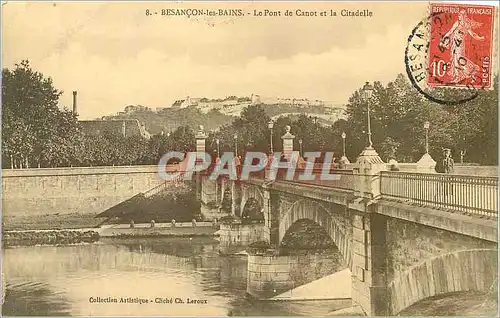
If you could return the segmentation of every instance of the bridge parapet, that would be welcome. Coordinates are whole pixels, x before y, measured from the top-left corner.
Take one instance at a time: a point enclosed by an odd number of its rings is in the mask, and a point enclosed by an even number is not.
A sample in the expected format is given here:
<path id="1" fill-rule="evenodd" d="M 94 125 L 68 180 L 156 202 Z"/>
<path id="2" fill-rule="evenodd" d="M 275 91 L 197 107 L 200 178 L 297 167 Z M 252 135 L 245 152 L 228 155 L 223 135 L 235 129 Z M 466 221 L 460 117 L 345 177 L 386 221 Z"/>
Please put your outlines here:
<path id="1" fill-rule="evenodd" d="M 354 185 L 354 196 L 371 200 L 379 199 L 380 195 L 380 173 L 388 168 L 386 163 L 383 162 L 373 148 L 367 147 L 358 158 L 356 163 L 353 167 L 353 172 L 355 181 Z"/>
<path id="2" fill-rule="evenodd" d="M 323 172 L 322 167 L 316 166 L 309 171 L 305 168 L 301 167 L 296 168 L 293 175 L 289 178 L 287 176 L 287 169 L 279 169 L 277 173 L 274 181 L 289 182 L 306 185 L 326 187 L 349 190 L 353 190 L 355 182 L 354 175 L 352 170 L 336 169 L 332 169 L 328 171 L 329 175 L 335 175 L 329 181 L 321 176 Z M 263 179 L 264 177 L 269 180 L 269 169 L 265 169 L 265 174 L 254 175 L 254 179 Z M 304 176 L 311 174 L 311 178 L 304 180 Z"/>
<path id="3" fill-rule="evenodd" d="M 431 174 L 423 173 L 395 172 L 382 171 L 380 181 L 382 198 L 389 200 L 402 201 L 412 204 L 416 204 L 433 208 L 444 209 L 460 213 L 469 214 L 473 216 L 497 218 L 498 212 L 498 177 L 467 176 L 463 175 Z"/>

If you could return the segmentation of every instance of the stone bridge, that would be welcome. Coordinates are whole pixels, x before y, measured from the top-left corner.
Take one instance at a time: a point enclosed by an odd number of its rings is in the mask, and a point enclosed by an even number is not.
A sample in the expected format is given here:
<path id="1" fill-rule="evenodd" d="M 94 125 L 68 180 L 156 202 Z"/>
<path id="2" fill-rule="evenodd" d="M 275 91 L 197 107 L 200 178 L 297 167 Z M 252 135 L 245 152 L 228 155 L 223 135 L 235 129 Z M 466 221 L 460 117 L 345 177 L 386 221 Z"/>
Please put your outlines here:
<path id="1" fill-rule="evenodd" d="M 497 252 L 498 178 L 430 173 L 414 173 L 390 171 L 373 149 L 365 149 L 350 170 L 335 170 L 341 178 L 330 181 L 299 181 L 297 177 L 302 171 L 298 168 L 292 181 L 287 181 L 278 174 L 277 180 L 268 180 L 268 171 L 251 175 L 249 180 L 229 180 L 209 181 L 202 178 L 201 188 L 211 187 L 213 196 L 202 196 L 202 203 L 215 202 L 217 207 L 230 192 L 232 208 L 228 212 L 237 220 L 221 225 L 221 248 L 237 244 L 247 245 L 253 242 L 266 241 L 273 248 L 259 253 L 250 253 L 248 261 L 248 280 L 247 291 L 255 296 L 264 295 L 268 297 L 292 288 L 294 284 L 290 272 L 298 261 L 291 256 L 280 256 L 280 245 L 289 228 L 299 220 L 311 220 L 323 228 L 335 244 L 352 276 L 351 295 L 353 302 L 361 306 L 367 315 L 396 315 L 416 302 L 433 296 L 465 291 L 496 292 L 498 275 Z M 245 210 L 251 201 L 263 215 L 263 223 L 241 222 L 237 219 L 245 219 Z"/>
<path id="2" fill-rule="evenodd" d="M 467 209 L 457 204 L 440 202 L 423 204 L 416 199 L 395 199 L 384 186 L 387 178 L 394 182 L 392 175 L 386 177 L 382 171 L 370 180 L 382 185 L 381 193 L 366 192 L 366 176 L 358 174 L 354 171 L 339 171 L 342 176 L 336 187 L 332 183 L 328 186 L 278 180 L 270 184 L 263 179 L 255 178 L 245 181 L 225 181 L 220 188 L 220 195 L 226 189 L 231 189 L 232 203 L 231 213 L 237 218 L 244 218 L 244 212 L 249 202 L 256 203 L 263 215 L 264 224 L 241 224 L 237 222 L 221 225 L 221 247 L 237 244 L 244 245 L 259 241 L 267 241 L 277 250 L 289 228 L 298 221 L 305 219 L 313 221 L 325 229 L 338 249 L 346 265 L 352 272 L 352 299 L 363 308 L 368 315 L 387 315 L 396 314 L 414 303 L 432 296 L 461 291 L 487 291 L 496 288 L 497 270 L 497 230 L 496 209 L 474 208 Z M 273 257 L 278 264 L 280 256 L 249 255 L 249 263 L 260 265 L 256 274 L 249 270 L 249 293 L 259 295 L 266 292 L 265 288 L 271 288 L 277 292 L 289 289 L 292 282 L 277 271 L 278 265 L 272 267 Z M 483 191 L 483 197 L 494 192 L 496 187 L 492 185 L 490 191 Z M 257 283 L 264 273 L 265 279 Z M 418 194 L 419 188 L 413 187 Z"/>

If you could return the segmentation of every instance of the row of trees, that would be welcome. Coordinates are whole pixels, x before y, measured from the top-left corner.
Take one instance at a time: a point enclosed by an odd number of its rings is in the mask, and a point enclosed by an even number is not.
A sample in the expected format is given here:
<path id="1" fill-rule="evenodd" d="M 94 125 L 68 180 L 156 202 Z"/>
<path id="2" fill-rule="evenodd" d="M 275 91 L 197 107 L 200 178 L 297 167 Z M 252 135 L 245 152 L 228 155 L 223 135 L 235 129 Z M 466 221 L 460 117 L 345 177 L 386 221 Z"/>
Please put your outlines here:
<path id="1" fill-rule="evenodd" d="M 194 150 L 195 141 L 192 129 L 187 126 L 178 127 L 170 136 L 164 135 L 156 135 L 148 141 L 140 136 L 125 137 L 119 133 L 107 131 L 97 135 L 88 135 L 84 134 L 74 113 L 66 108 L 60 109 L 59 104 L 59 97 L 63 93 L 55 88 L 51 79 L 32 69 L 28 61 L 23 61 L 12 70 L 2 69 L 2 168 L 11 168 L 116 165 L 152 164 L 158 163 L 159 156 L 169 149 Z"/>
<path id="2" fill-rule="evenodd" d="M 429 137 L 430 153 L 435 158 L 439 157 L 442 147 L 451 148 L 455 157 L 459 156 L 460 151 L 466 151 L 465 161 L 486 164 L 497 164 L 498 140 L 498 78 L 493 90 L 483 91 L 473 100 L 461 105 L 445 106 L 428 101 L 411 86 L 406 77 L 401 74 L 394 80 L 386 85 L 375 81 L 373 95 L 369 101 L 365 101 L 360 98 L 361 89 L 354 92 L 346 106 L 347 118 L 339 120 L 330 126 L 324 126 L 315 118 L 301 115 L 297 118 L 287 117 L 278 118 L 274 123 L 272 136 L 268 126 L 270 119 L 261 105 L 252 105 L 243 110 L 240 117 L 208 134 L 207 150 L 212 153 L 217 150 L 218 139 L 220 152 L 239 150 L 240 154 L 246 151 L 269 152 L 272 137 L 275 151 L 282 150 L 282 135 L 289 124 L 295 137 L 295 149 L 299 149 L 299 140 L 302 140 L 303 151 L 334 151 L 339 158 L 342 154 L 342 132 L 346 133 L 346 155 L 353 161 L 366 145 L 367 102 L 371 105 L 372 140 L 382 159 L 387 161 L 391 156 L 401 162 L 416 162 L 425 151 L 424 121 L 430 121 Z M 195 131 L 188 125 L 182 125 L 170 134 L 156 134 L 149 140 L 136 136 L 124 137 L 119 134 L 109 132 L 97 135 L 84 135 L 75 116 L 70 110 L 58 108 L 61 91 L 54 88 L 52 81 L 32 69 L 27 61 L 23 61 L 12 70 L 6 69 L 2 71 L 2 95 L 3 105 L 2 116 L 3 132 L 2 157 L 4 168 L 152 164 L 156 164 L 166 151 L 195 151 Z M 446 91 L 442 94 L 457 94 Z"/>

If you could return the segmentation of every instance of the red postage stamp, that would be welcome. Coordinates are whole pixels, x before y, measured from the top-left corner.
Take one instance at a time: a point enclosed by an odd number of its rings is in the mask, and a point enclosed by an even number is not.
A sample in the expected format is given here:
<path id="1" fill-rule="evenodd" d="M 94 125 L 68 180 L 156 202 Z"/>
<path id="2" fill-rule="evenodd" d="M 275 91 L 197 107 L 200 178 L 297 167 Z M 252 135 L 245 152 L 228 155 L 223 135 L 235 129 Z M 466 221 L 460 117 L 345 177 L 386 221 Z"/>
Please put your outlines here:
<path id="1" fill-rule="evenodd" d="M 445 86 L 450 87 L 490 88 L 492 84 L 493 32 L 494 26 L 495 7 L 474 5 L 433 3 L 431 7 L 429 48 L 428 55 L 428 67 L 429 73 L 427 77 L 429 86 L 434 87 Z"/>

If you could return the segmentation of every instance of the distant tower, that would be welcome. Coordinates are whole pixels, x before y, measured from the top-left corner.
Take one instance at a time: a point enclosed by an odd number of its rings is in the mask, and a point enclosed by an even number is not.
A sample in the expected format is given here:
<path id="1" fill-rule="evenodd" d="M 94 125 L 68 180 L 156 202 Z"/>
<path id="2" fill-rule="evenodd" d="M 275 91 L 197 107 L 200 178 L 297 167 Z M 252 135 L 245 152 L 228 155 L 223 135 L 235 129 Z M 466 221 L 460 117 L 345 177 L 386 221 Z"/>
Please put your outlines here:
<path id="1" fill-rule="evenodd" d="M 73 91 L 73 112 L 76 116 L 78 115 L 77 108 L 77 91 Z"/>

